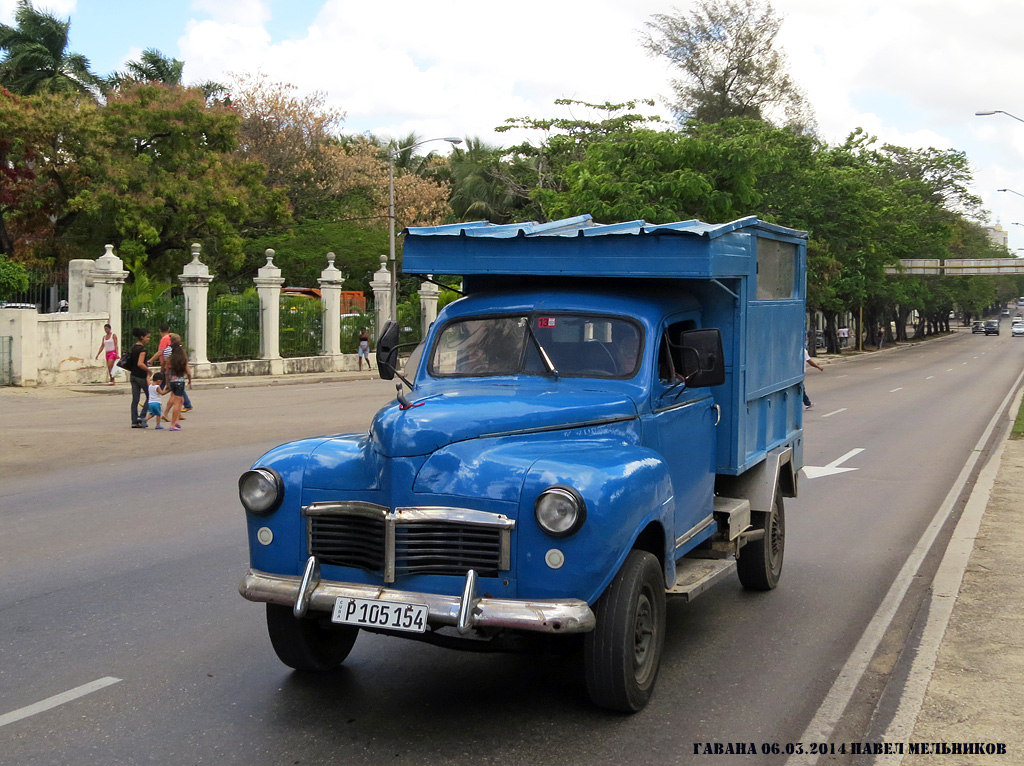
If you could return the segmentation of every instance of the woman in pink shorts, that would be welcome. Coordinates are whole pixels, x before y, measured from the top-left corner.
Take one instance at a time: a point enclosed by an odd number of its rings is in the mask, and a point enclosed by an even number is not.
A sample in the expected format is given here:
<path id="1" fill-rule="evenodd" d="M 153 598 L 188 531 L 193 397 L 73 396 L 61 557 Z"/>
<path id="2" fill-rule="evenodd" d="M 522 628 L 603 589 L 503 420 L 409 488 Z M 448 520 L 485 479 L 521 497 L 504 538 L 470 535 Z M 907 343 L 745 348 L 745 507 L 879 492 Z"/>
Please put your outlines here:
<path id="1" fill-rule="evenodd" d="M 113 333 L 110 323 L 104 325 L 105 334 L 95 358 L 99 358 L 100 353 L 105 353 L 105 358 L 107 366 L 109 381 L 108 385 L 115 385 L 115 380 L 113 369 L 114 365 L 119 358 L 118 343 L 117 335 Z"/>

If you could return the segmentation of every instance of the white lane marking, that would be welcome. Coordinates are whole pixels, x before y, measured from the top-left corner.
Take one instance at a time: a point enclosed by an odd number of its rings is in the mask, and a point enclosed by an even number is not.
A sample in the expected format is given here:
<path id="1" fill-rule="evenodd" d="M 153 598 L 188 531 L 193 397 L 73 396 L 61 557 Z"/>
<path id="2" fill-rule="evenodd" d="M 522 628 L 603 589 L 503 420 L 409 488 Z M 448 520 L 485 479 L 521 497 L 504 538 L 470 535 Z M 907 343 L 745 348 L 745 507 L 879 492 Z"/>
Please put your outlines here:
<path id="1" fill-rule="evenodd" d="M 110 677 L 105 677 L 53 696 L 33 704 L 5 714 L 0 715 L 0 727 L 48 710 L 119 682 L 121 679 Z"/>
<path id="2" fill-rule="evenodd" d="M 837 414 L 847 411 L 848 408 L 844 407 L 821 416 L 822 418 L 826 418 L 831 416 Z"/>
<path id="3" fill-rule="evenodd" d="M 805 465 L 802 469 L 808 479 L 817 478 L 857 470 L 857 468 L 841 468 L 840 464 L 864 451 L 864 448 L 856 448 L 823 467 Z"/>
<path id="4" fill-rule="evenodd" d="M 925 379 L 928 380 L 930 380 L 934 378 L 934 376 L 929 376 Z"/>
<path id="5" fill-rule="evenodd" d="M 902 388 L 904 387 L 896 387 L 898 388 L 891 389 L 890 392 L 891 393 L 897 392 L 904 389 Z"/>
<path id="6" fill-rule="evenodd" d="M 1005 416 L 1008 403 L 1015 395 L 1024 377 L 1022 371 L 996 411 L 943 502 L 893 582 L 877 610 L 801 738 L 801 742 L 825 742 L 829 741 L 854 692 L 876 651 L 910 585 L 939 532 L 952 511 L 978 460 L 982 450 L 999 420 Z M 805 753 L 787 758 L 784 766 L 812 766 L 818 762 L 818 756 Z"/>

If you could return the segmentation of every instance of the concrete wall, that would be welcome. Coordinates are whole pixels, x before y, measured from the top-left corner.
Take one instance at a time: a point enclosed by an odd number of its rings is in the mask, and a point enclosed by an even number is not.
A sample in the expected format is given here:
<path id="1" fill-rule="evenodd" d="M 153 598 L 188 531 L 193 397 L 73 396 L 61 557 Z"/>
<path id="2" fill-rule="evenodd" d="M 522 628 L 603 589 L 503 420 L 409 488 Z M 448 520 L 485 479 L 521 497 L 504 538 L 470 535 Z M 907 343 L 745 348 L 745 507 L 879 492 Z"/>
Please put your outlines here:
<path id="1" fill-rule="evenodd" d="M 107 380 L 105 361 L 102 354 L 99 360 L 94 359 L 104 333 L 103 326 L 108 320 L 108 315 L 99 313 L 74 314 L 43 314 L 21 309 L 0 309 L 0 334 L 12 336 L 13 385 L 30 386 L 57 384 L 103 383 Z"/>

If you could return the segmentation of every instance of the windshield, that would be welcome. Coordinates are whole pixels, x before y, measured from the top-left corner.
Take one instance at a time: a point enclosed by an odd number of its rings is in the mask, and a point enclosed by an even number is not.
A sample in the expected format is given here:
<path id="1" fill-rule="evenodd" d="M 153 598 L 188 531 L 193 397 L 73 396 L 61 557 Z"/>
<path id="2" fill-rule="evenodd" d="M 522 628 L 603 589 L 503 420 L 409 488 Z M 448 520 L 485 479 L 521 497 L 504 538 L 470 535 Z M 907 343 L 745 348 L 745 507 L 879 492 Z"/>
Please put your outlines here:
<path id="1" fill-rule="evenodd" d="M 642 330 L 639 324 L 626 318 L 576 314 L 532 314 L 522 315 L 481 317 L 456 320 L 444 326 L 433 346 L 429 370 L 433 376 L 490 376 L 523 374 L 574 377 L 619 378 L 631 377 L 638 369 L 642 344 Z M 554 372 L 544 361 L 538 346 L 549 356 Z"/>

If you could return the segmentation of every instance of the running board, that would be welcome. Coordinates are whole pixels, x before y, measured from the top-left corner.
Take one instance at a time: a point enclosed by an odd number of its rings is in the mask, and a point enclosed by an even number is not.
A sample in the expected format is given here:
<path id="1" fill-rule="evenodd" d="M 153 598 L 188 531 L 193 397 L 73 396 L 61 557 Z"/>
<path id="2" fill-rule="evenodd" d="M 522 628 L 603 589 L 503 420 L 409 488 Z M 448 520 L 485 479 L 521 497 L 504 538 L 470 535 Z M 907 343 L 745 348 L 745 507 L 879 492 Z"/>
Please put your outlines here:
<path id="1" fill-rule="evenodd" d="M 666 595 L 670 597 L 681 597 L 686 601 L 691 601 L 707 589 L 735 570 L 737 561 L 731 557 L 726 559 L 697 559 L 683 558 L 678 560 L 676 564 L 677 577 L 674 586 L 666 590 Z"/>

